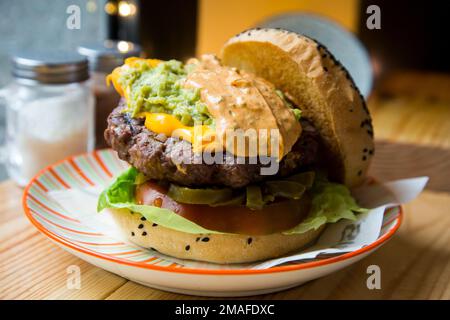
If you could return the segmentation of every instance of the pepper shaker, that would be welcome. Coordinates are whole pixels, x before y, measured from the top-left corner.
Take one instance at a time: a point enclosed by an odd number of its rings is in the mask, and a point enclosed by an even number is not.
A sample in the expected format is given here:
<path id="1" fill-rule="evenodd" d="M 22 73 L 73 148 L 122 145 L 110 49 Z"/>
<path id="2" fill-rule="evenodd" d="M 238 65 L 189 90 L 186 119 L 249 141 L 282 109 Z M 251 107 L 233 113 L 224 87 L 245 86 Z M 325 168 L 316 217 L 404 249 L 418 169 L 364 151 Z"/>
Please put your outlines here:
<path id="1" fill-rule="evenodd" d="M 132 56 L 138 56 L 142 50 L 139 45 L 130 42 L 122 41 L 106 40 L 102 43 L 85 44 L 78 47 L 78 53 L 88 58 L 91 77 L 92 90 L 95 97 L 95 144 L 96 148 L 104 148 L 106 145 L 103 134 L 107 126 L 107 117 L 118 104 L 120 97 L 112 86 L 108 87 L 105 80 L 107 74 L 111 73 L 115 67 L 122 65 L 125 59 Z"/>

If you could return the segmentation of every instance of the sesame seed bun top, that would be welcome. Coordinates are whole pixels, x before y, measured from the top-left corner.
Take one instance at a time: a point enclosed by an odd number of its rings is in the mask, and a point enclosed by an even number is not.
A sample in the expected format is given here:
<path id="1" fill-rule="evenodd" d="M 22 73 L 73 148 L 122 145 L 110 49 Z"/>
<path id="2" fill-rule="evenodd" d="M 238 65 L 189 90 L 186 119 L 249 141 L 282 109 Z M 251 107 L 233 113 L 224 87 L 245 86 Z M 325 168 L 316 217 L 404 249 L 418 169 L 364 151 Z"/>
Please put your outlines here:
<path id="1" fill-rule="evenodd" d="M 347 71 L 324 46 L 311 39 L 293 32 L 279 29 L 252 29 L 241 33 L 230 39 L 224 46 L 221 53 L 222 62 L 226 65 L 251 72 L 268 80 L 285 93 L 301 110 L 304 117 L 311 121 L 320 134 L 325 146 L 329 152 L 329 157 L 326 162 L 330 164 L 330 174 L 332 178 L 350 187 L 359 185 L 365 178 L 371 158 L 374 152 L 373 130 L 371 118 L 364 100 Z"/>

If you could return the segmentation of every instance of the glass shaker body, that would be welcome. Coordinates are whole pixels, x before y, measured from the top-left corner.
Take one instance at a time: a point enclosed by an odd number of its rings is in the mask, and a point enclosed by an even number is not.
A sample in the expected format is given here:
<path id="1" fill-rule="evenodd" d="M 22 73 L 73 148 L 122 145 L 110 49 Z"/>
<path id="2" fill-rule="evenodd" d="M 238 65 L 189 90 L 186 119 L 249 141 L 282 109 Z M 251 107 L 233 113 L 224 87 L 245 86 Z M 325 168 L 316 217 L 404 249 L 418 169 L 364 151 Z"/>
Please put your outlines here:
<path id="1" fill-rule="evenodd" d="M 22 186 L 26 184 L 32 177 L 45 167 L 71 155 L 92 151 L 94 144 L 93 130 L 94 114 L 94 98 L 91 92 L 87 81 L 64 84 L 45 84 L 15 80 L 3 93 L 6 103 L 6 129 L 4 153 L 3 157 L 9 176 Z"/>
<path id="2" fill-rule="evenodd" d="M 107 74 L 102 72 L 97 71 L 95 72 L 91 72 L 91 84 L 95 99 L 95 149 L 107 148 L 108 147 L 104 138 L 104 132 L 107 127 L 107 119 L 109 115 L 118 104 L 120 99 L 120 95 L 116 91 L 112 85 L 107 86 L 106 82 L 106 78 Z"/>

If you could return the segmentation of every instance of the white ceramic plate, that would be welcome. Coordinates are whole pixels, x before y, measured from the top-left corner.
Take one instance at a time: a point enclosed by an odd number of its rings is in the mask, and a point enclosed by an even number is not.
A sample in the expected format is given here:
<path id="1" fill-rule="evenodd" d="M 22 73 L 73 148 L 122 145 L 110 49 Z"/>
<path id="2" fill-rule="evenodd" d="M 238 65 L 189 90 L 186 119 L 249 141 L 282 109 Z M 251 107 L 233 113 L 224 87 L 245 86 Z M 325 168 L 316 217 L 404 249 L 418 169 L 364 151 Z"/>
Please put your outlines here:
<path id="1" fill-rule="evenodd" d="M 314 279 L 324 276 L 358 261 L 374 251 L 391 238 L 401 224 L 402 216 L 401 207 L 392 208 L 386 211 L 380 237 L 373 243 L 358 250 L 332 257 L 305 262 L 297 262 L 263 270 L 247 269 L 227 269 L 189 268 L 167 260 L 151 251 L 137 246 L 118 241 L 79 221 L 74 213 L 64 209 L 49 196 L 49 191 L 94 186 L 101 186 L 125 169 L 127 165 L 118 159 L 112 150 L 102 150 L 87 154 L 68 158 L 43 170 L 26 187 L 23 198 L 23 208 L 28 218 L 37 229 L 62 248 L 94 265 L 146 286 L 179 293 L 207 296 L 245 296 L 273 292 L 293 287 Z"/>

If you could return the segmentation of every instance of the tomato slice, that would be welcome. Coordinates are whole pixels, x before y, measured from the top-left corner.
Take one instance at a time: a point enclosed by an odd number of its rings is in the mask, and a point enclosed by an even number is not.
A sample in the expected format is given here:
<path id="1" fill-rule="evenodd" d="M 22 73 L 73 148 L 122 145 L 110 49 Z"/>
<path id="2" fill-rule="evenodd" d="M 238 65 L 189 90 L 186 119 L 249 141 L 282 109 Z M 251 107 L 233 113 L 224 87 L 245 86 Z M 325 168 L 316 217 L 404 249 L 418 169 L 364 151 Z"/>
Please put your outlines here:
<path id="1" fill-rule="evenodd" d="M 300 223 L 307 215 L 310 209 L 311 203 L 310 197 L 306 194 L 300 200 L 286 200 L 278 201 L 266 206 L 259 210 L 252 210 L 244 206 L 225 206 L 213 207 L 206 205 L 183 204 L 175 201 L 168 196 L 166 189 L 152 182 L 147 182 L 136 187 L 136 200 L 138 204 L 150 205 L 169 209 L 183 217 L 207 229 L 216 231 L 249 235 L 261 235 L 282 232 L 294 227 Z"/>

